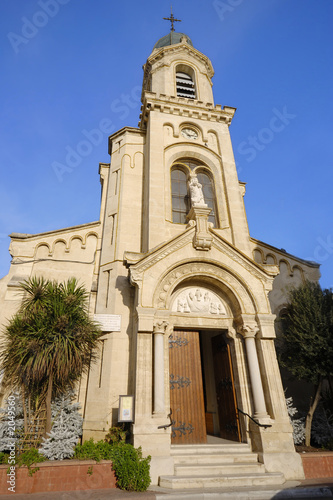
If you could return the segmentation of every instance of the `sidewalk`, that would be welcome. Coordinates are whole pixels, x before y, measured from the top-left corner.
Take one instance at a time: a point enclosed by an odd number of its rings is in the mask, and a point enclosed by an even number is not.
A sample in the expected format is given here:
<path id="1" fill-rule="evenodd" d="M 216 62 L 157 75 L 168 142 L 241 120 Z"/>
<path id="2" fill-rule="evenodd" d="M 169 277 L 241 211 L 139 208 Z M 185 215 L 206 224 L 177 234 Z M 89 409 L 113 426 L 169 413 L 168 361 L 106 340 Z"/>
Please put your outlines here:
<path id="1" fill-rule="evenodd" d="M 167 500 L 171 499 L 176 500 L 180 499 L 187 500 L 253 500 L 277 500 L 306 499 L 310 500 L 323 499 L 329 499 L 333 500 L 333 476 L 332 478 L 310 479 L 299 481 L 287 482 L 280 488 L 275 487 L 269 488 L 265 486 L 259 486 L 255 489 L 244 488 L 244 489 L 235 488 L 219 490 L 168 490 L 162 489 L 156 486 L 152 486 L 148 492 L 129 492 L 117 489 L 77 491 L 27 494 L 16 494 L 2 495 L 1 500 L 79 500 Z"/>
<path id="2" fill-rule="evenodd" d="M 45 500 L 43 499 L 52 500 L 156 500 L 156 493 L 151 491 L 143 492 L 129 492 L 113 488 L 114 489 L 96 490 L 87 490 L 64 492 L 59 492 L 24 494 L 18 494 L 12 493 L 9 495 L 1 495 L 0 498 L 2 500 Z"/>

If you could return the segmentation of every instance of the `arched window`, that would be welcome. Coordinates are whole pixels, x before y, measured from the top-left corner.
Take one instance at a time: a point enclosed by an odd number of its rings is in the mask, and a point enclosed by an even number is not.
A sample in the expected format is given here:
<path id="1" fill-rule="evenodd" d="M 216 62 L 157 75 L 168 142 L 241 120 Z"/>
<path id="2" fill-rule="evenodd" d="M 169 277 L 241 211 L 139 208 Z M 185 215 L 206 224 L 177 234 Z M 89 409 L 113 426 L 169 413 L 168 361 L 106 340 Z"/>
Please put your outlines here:
<path id="1" fill-rule="evenodd" d="M 187 177 L 184 171 L 179 168 L 176 168 L 171 171 L 172 203 L 172 219 L 174 223 L 186 224 L 186 216 L 189 210 L 189 203 L 187 183 Z"/>
<path id="2" fill-rule="evenodd" d="M 189 159 L 181 159 L 174 165 L 171 171 L 172 206 L 172 221 L 175 223 L 186 224 L 187 220 L 186 216 L 190 210 L 191 206 L 188 183 L 191 172 L 196 174 L 199 182 L 201 184 L 205 202 L 212 210 L 208 219 L 216 228 L 216 208 L 214 187 L 212 177 L 202 169 L 202 164 L 195 160 Z"/>
<path id="3" fill-rule="evenodd" d="M 190 74 L 181 71 L 177 71 L 176 76 L 176 78 L 177 96 L 182 97 L 190 98 L 191 99 L 196 99 L 195 85 L 193 80 Z"/>

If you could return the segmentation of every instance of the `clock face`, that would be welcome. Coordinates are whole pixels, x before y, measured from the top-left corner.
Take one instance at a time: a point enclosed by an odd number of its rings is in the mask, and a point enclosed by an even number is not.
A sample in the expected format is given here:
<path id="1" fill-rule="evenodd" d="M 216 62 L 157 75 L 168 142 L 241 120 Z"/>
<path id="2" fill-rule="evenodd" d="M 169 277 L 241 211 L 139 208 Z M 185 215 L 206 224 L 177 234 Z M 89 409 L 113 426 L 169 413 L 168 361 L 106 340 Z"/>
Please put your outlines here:
<path id="1" fill-rule="evenodd" d="M 182 136 L 189 139 L 197 139 L 198 135 L 196 131 L 192 129 L 188 128 L 183 128 L 181 132 Z"/>

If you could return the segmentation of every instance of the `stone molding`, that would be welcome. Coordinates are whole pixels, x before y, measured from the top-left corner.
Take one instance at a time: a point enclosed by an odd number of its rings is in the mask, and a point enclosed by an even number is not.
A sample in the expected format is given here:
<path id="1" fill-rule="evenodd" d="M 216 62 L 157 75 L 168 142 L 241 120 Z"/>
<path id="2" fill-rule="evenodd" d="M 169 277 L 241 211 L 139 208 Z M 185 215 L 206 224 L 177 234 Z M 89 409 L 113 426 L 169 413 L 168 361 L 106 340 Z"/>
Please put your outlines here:
<path id="1" fill-rule="evenodd" d="M 174 44 L 156 49 L 152 53 L 148 58 L 146 65 L 144 66 L 145 74 L 150 71 L 153 65 L 165 57 L 166 53 L 173 54 L 178 52 L 185 53 L 187 57 L 189 55 L 194 57 L 204 64 L 208 77 L 212 78 L 214 74 L 213 66 L 209 58 L 196 49 L 190 45 L 181 41 L 179 44 Z M 172 64 L 173 60 L 169 62 Z"/>
<path id="2" fill-rule="evenodd" d="M 241 303 L 243 307 L 249 313 L 255 313 L 252 301 L 249 294 L 242 283 L 235 278 L 231 273 L 213 263 L 208 263 L 198 261 L 200 262 L 193 262 L 185 263 L 177 267 L 166 275 L 162 280 L 156 290 L 154 302 L 157 302 L 158 309 L 167 309 L 167 301 L 170 297 L 170 293 L 180 282 L 189 277 L 208 277 L 220 281 L 227 285 L 234 298 L 237 300 L 238 306 L 239 308 Z"/>
<path id="3" fill-rule="evenodd" d="M 182 248 L 194 239 L 197 233 L 202 228 L 197 228 L 197 221 L 190 219 L 186 229 L 182 234 L 154 249 L 148 254 L 144 254 L 129 252 L 124 252 L 124 259 L 125 265 L 130 269 L 130 280 L 132 284 L 137 284 L 142 281 L 144 272 L 163 259 L 167 256 Z M 205 232 L 209 238 L 212 236 L 211 245 L 239 264 L 253 276 L 260 280 L 266 280 L 266 289 L 271 289 L 273 278 L 267 275 L 263 269 L 252 261 L 244 254 L 224 240 L 210 227 L 209 221 Z M 214 262 L 206 265 L 216 265 Z"/>
<path id="4" fill-rule="evenodd" d="M 274 314 L 257 314 L 256 318 L 260 327 L 260 331 L 258 335 L 258 337 L 263 338 L 271 338 L 271 339 L 276 337 L 275 328 L 275 323 L 276 315 Z"/>
<path id="5" fill-rule="evenodd" d="M 151 252 L 143 256 L 143 254 L 137 254 L 139 260 L 131 267 L 131 263 L 135 261 L 135 255 L 131 252 L 124 252 L 124 259 L 125 263 L 130 269 L 130 277 L 132 284 L 142 281 L 142 276 L 145 271 L 170 254 L 183 247 L 191 241 L 193 237 L 193 227 L 189 227 L 184 233 L 165 244 L 162 245 L 158 248 L 153 249 Z M 132 267 L 136 265 L 136 269 Z"/>
<path id="6" fill-rule="evenodd" d="M 141 129 L 145 128 L 149 118 L 150 111 L 159 111 L 168 114 L 198 119 L 206 121 L 227 123 L 228 127 L 230 125 L 235 112 L 235 108 L 225 106 L 222 110 L 221 105 L 213 107 L 212 103 L 203 103 L 202 101 L 194 100 L 193 101 L 182 97 L 167 96 L 163 94 L 158 95 L 154 92 L 145 91 L 144 94 L 143 104 L 141 110 L 139 126 Z"/>
<path id="7" fill-rule="evenodd" d="M 213 246 L 244 267 L 248 271 L 253 275 L 260 280 L 265 280 L 269 286 L 268 290 L 271 290 L 273 282 L 273 277 L 269 276 L 265 271 L 265 270 L 259 267 L 260 265 L 249 259 L 245 254 L 241 254 L 239 249 L 235 249 L 229 244 L 223 240 L 215 233 L 217 237 L 213 239 Z M 277 272 L 274 276 L 278 274 Z"/>

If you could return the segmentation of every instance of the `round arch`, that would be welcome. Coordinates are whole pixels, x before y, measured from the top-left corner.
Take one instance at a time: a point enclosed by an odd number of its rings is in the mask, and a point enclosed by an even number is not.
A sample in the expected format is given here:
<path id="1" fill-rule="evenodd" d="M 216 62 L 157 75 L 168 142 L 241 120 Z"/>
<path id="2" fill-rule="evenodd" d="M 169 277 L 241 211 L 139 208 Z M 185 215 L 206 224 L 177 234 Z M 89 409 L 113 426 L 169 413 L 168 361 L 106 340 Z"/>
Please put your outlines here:
<path id="1" fill-rule="evenodd" d="M 239 277 L 214 262 L 209 263 L 197 261 L 189 261 L 189 262 L 178 264 L 172 269 L 167 271 L 164 275 L 155 291 L 153 299 L 153 306 L 159 310 L 170 310 L 174 295 L 182 286 L 185 287 L 192 283 L 196 285 L 202 284 L 203 287 L 207 287 L 211 289 L 221 297 L 227 304 L 234 318 L 238 317 L 241 314 L 256 315 L 256 305 L 255 300 L 245 283 L 242 282 Z"/>
<path id="2" fill-rule="evenodd" d="M 229 219 L 229 215 L 226 198 L 226 188 L 224 178 L 221 174 L 222 165 L 220 157 L 213 151 L 200 144 L 194 144 L 190 143 L 184 148 L 184 144 L 172 144 L 166 147 L 164 151 L 164 163 L 166 168 L 166 172 L 175 164 L 182 159 L 188 161 L 193 160 L 206 167 L 211 173 L 212 178 L 214 182 L 214 187 L 215 193 L 217 226 L 222 229 L 229 227 L 230 223 Z M 171 182 L 169 186 L 166 182 L 166 185 L 170 191 L 166 193 L 166 207 L 167 213 L 171 214 L 171 205 L 169 201 L 171 198 Z"/>

